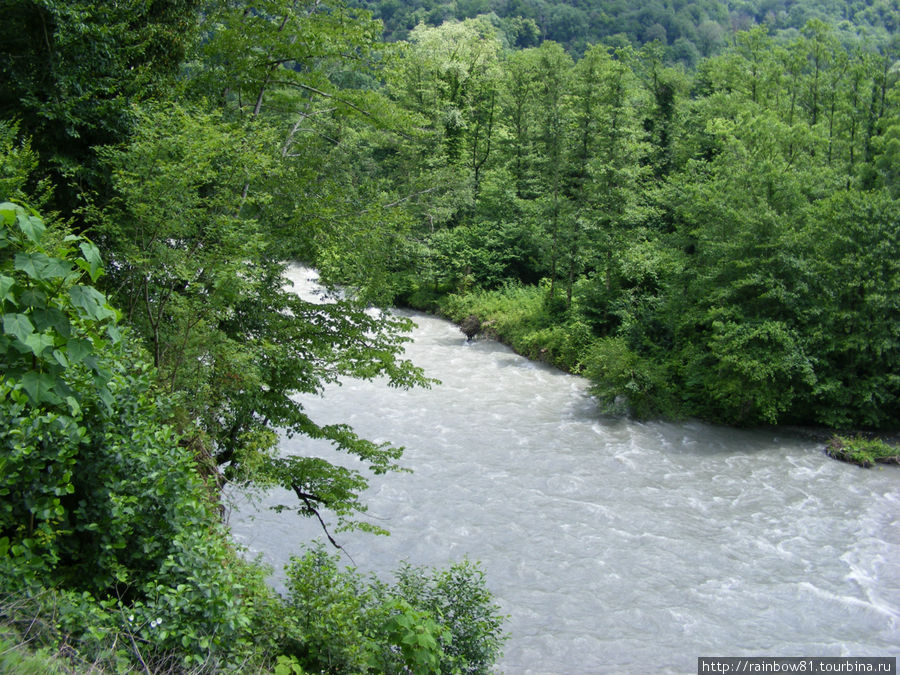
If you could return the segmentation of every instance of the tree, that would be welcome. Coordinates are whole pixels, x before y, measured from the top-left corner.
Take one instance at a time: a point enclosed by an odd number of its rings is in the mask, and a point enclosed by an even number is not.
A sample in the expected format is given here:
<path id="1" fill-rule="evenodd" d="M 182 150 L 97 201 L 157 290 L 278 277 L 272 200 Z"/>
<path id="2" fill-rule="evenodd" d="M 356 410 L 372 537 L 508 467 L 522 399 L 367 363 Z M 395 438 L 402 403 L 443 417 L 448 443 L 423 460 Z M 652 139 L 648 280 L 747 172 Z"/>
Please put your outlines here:
<path id="1" fill-rule="evenodd" d="M 383 304 L 393 298 L 386 271 L 404 264 L 409 248 L 399 245 L 406 222 L 404 210 L 391 207 L 404 203 L 404 194 L 396 192 L 398 177 L 382 170 L 376 180 L 372 157 L 402 158 L 416 119 L 392 103 L 381 89 L 382 70 L 389 59 L 375 43 L 380 27 L 366 11 L 347 8 L 343 3 L 301 2 L 297 0 L 271 0 L 265 3 L 211 2 L 201 25 L 204 37 L 185 88 L 196 102 L 214 103 L 229 121 L 243 121 L 268 140 L 269 150 L 279 168 L 265 184 L 243 185 L 245 199 L 252 187 L 266 198 L 256 200 L 252 215 L 267 225 L 270 255 L 316 263 L 325 278 L 335 277 L 354 285 L 361 295 Z"/>
<path id="2" fill-rule="evenodd" d="M 307 304 L 283 288 L 284 251 L 309 255 L 313 262 L 366 218 L 347 223 L 343 214 L 358 206 L 355 191 L 344 202 L 341 179 L 353 173 L 328 170 L 348 158 L 332 135 L 349 137 L 356 131 L 350 119 L 391 126 L 393 110 L 384 98 L 366 89 L 339 86 L 365 59 L 373 37 L 371 20 L 356 18 L 342 7 L 282 0 L 251 8 L 243 3 L 214 3 L 204 18 L 205 37 L 183 87 L 197 102 L 181 105 L 166 101 L 133 110 L 137 126 L 130 143 L 102 150 L 103 165 L 112 177 L 115 198 L 85 209 L 100 242 L 115 262 L 107 284 L 150 350 L 164 387 L 178 398 L 180 426 L 218 479 L 281 485 L 297 494 L 303 515 L 318 516 L 326 508 L 337 514 L 340 525 L 368 527 L 353 518 L 364 509 L 357 496 L 367 483 L 361 472 L 339 468 L 316 458 L 276 458 L 277 430 L 328 439 L 342 450 L 358 455 L 375 473 L 396 469 L 401 449 L 360 439 L 345 425 L 322 426 L 309 419 L 291 396 L 298 392 L 317 392 L 340 376 L 386 377 L 394 387 L 428 383 L 419 370 L 400 358 L 407 321 L 366 313 L 363 302 L 348 300 L 327 307 Z M 363 257 L 365 248 L 347 254 Z"/>
<path id="3" fill-rule="evenodd" d="M 831 36 L 828 26 L 824 22 L 817 20 L 811 20 L 804 26 L 803 33 L 807 41 L 809 52 L 808 58 L 811 71 L 804 103 L 808 111 L 810 125 L 815 126 L 819 121 L 819 117 L 822 111 L 822 104 L 825 93 L 826 72 L 831 69 L 838 47 L 836 40 Z"/>
<path id="4" fill-rule="evenodd" d="M 165 422 L 174 401 L 153 386 L 153 369 L 128 329 L 118 330 L 117 313 L 93 285 L 104 273 L 95 245 L 79 237 L 49 230 L 36 212 L 11 202 L 0 203 L 0 302 L 4 314 L 0 332 L 0 496 L 0 583 L 6 620 L 16 622 L 25 610 L 30 642 L 57 640 L 82 662 L 118 670 L 275 670 L 296 665 L 301 655 L 304 666 L 340 668 L 340 673 L 415 670 L 485 673 L 500 653 L 502 620 L 476 566 L 463 562 L 441 572 L 405 568 L 394 586 L 374 579 L 364 586 L 358 574 L 337 571 L 336 560 L 320 551 L 290 565 L 291 596 L 283 601 L 265 585 L 263 568 L 245 562 L 234 550 L 219 517 L 218 496 L 200 476 L 193 444 Z M 7 597 L 28 598 L 8 604 Z"/>
<path id="5" fill-rule="evenodd" d="M 398 100 L 424 118 L 430 138 L 426 141 L 434 148 L 424 159 L 433 170 L 447 170 L 441 174 L 460 194 L 456 201 L 464 206 L 450 216 L 450 224 L 459 224 L 477 204 L 484 172 L 495 149 L 499 114 L 499 61 L 500 43 L 492 26 L 487 21 L 471 19 L 463 22 L 448 22 L 433 28 L 420 23 L 410 34 L 409 43 L 403 51 L 390 80 L 391 89 Z"/>
<path id="6" fill-rule="evenodd" d="M 49 589 L 61 600 L 53 621 L 71 640 L 121 631 L 123 617 L 131 614 L 128 627 L 135 663 L 175 650 L 185 668 L 208 661 L 223 663 L 231 653 L 242 659 L 254 654 L 245 629 L 252 613 L 251 589 L 238 580 L 243 568 L 226 542 L 215 504 L 197 473 L 194 455 L 165 420 L 170 401 L 153 389 L 151 368 L 132 336 L 117 323 L 118 314 L 94 284 L 105 273 L 97 249 L 89 240 L 48 229 L 38 214 L 18 204 L 0 203 L 0 301 L 2 308 L 0 399 L 0 564 L 2 593 L 24 593 L 38 598 Z"/>
<path id="7" fill-rule="evenodd" d="M 536 134 L 536 128 L 538 111 L 536 97 L 538 84 L 537 51 L 533 49 L 523 49 L 507 55 L 503 65 L 504 80 L 503 95 L 503 111 L 505 126 L 509 131 L 507 140 L 500 139 L 509 163 L 509 170 L 515 181 L 516 196 L 520 199 L 529 199 L 535 197 Z"/>
<path id="8" fill-rule="evenodd" d="M 632 50 L 619 50 L 613 58 L 605 48 L 592 47 L 574 68 L 572 100 L 574 144 L 570 159 L 570 190 L 576 205 L 576 223 L 583 223 L 571 240 L 567 301 L 571 304 L 575 276 L 586 268 L 596 269 L 608 292 L 610 290 L 614 255 L 626 245 L 623 234 L 644 221 L 640 196 L 644 181 L 649 177 L 648 162 L 649 147 L 640 124 L 639 110 L 646 104 L 646 96 L 629 65 L 634 56 Z"/>
<path id="9" fill-rule="evenodd" d="M 804 227 L 796 235 L 805 248 L 806 259 L 812 263 L 807 279 L 810 295 L 808 303 L 799 309 L 809 353 L 814 355 L 816 386 L 805 395 L 802 404 L 803 416 L 834 428 L 866 427 L 871 428 L 890 428 L 900 412 L 900 379 L 897 375 L 900 350 L 896 329 L 900 315 L 897 290 L 900 285 L 900 223 L 896 198 L 886 190 L 870 191 L 847 190 L 836 193 L 811 205 Z"/>
<path id="10" fill-rule="evenodd" d="M 657 176 L 662 177 L 666 175 L 674 168 L 675 156 L 674 149 L 681 130 L 681 100 L 687 88 L 687 83 L 682 71 L 664 65 L 662 57 L 662 46 L 658 43 L 649 43 L 639 53 L 640 60 L 636 64 L 643 79 L 653 98 L 653 105 L 644 119 L 644 126 L 653 147 L 651 161 Z"/>
<path id="11" fill-rule="evenodd" d="M 877 141 L 876 150 L 875 165 L 880 175 L 882 185 L 890 190 L 894 198 L 900 198 L 900 89 L 895 85 L 891 92 L 892 114 L 884 118 L 883 125 L 884 131 Z"/>
<path id="12" fill-rule="evenodd" d="M 390 386 L 428 385 L 429 379 L 401 356 L 409 321 L 374 312 L 357 298 L 322 305 L 306 302 L 285 288 L 283 254 L 301 251 L 320 261 L 374 222 L 394 225 L 392 181 L 382 176 L 375 188 L 360 185 L 366 171 L 339 165 L 390 148 L 389 135 L 402 137 L 410 120 L 377 91 L 367 64 L 375 24 L 337 4 L 208 2 L 202 15 L 204 35 L 187 64 L 170 49 L 174 64 L 151 64 L 139 86 L 117 68 L 154 47 L 152 20 L 170 4 L 48 2 L 14 5 L 23 22 L 54 16 L 50 52 L 72 35 L 96 35 L 65 52 L 73 58 L 95 44 L 102 54 L 79 63 L 69 85 L 96 84 L 91 101 L 110 107 L 98 112 L 72 107 L 68 130 L 103 126 L 103 133 L 84 140 L 91 180 L 79 185 L 80 204 L 66 204 L 101 247 L 64 230 L 48 230 L 37 213 L 12 202 L 0 202 L 0 444 L 0 575 L 2 591 L 57 598 L 51 628 L 97 652 L 107 648 L 112 670 L 143 668 L 271 670 L 273 653 L 284 655 L 279 667 L 297 665 L 285 655 L 312 641 L 295 632 L 294 610 L 266 589 L 261 569 L 240 560 L 220 522 L 217 488 L 223 480 L 292 489 L 299 514 L 320 518 L 330 509 L 341 526 L 383 531 L 360 519 L 366 469 L 343 468 L 318 457 L 277 457 L 278 433 L 304 433 L 354 455 L 375 473 L 399 469 L 400 448 L 359 438 L 347 425 L 320 425 L 292 398 L 297 392 L 315 393 L 340 377 L 384 378 Z M 390 598 L 373 652 L 394 668 L 434 669 L 445 655 L 443 617 L 398 598 Z M 17 137 L 20 126 L 0 119 L 0 198 L 50 194 L 28 175 L 37 166 L 30 142 Z M 476 650 L 480 627 L 498 645 L 497 623 L 482 622 L 466 636 Z M 195 32 L 184 31 L 173 41 L 189 45 Z M 177 101 L 171 96 L 175 72 L 180 75 Z M 376 193 L 370 214 L 359 204 Z M 105 35 L 102 18 L 122 35 Z M 468 667 L 448 649 L 454 668 Z M 486 645 L 480 655 L 495 658 L 496 648 Z M 354 207 L 360 215 L 350 223 L 345 217 Z M 100 249 L 111 263 L 104 270 Z"/>
<path id="13" fill-rule="evenodd" d="M 95 199 L 104 197 L 108 186 L 93 153 L 97 146 L 117 142 L 131 131 L 130 103 L 158 95 L 169 88 L 195 38 L 200 0 L 161 0 L 150 4 L 144 0 L 127 0 L 113 3 L 48 0 L 4 0 L 0 5 L 4 19 L 0 31 L 0 118 L 21 120 L 21 132 L 31 138 L 40 159 L 41 175 L 50 176 L 55 186 L 53 207 L 70 216 L 77 208 L 79 196 L 88 193 Z"/>
<path id="14" fill-rule="evenodd" d="M 894 272 L 889 264 L 894 228 L 889 196 L 879 191 L 860 192 L 837 167 L 827 151 L 830 143 L 846 142 L 834 128 L 850 129 L 851 123 L 831 122 L 831 92 L 812 93 L 815 80 L 815 57 L 803 50 L 813 67 L 804 89 L 784 75 L 805 73 L 798 60 L 800 47 L 792 47 L 779 65 L 784 86 L 772 87 L 770 78 L 757 79 L 756 86 L 739 86 L 741 72 L 759 72 L 753 62 L 723 56 L 703 72 L 709 83 L 723 83 L 692 106 L 702 132 L 684 171 L 671 175 L 663 192 L 674 206 L 671 244 L 680 248 L 676 262 L 662 278 L 662 303 L 642 324 L 623 324 L 619 333 L 637 353 L 629 357 L 644 376 L 638 389 L 642 402 L 652 397 L 657 365 L 663 365 L 680 390 L 686 413 L 738 424 L 811 419 L 831 425 L 883 426 L 895 403 L 894 386 L 845 352 L 840 334 L 854 334 L 854 350 L 869 364 L 891 363 L 891 342 L 879 320 L 869 328 L 843 326 L 858 320 L 846 301 L 873 316 L 893 316 L 893 308 L 881 299 L 893 296 Z M 859 388 L 850 384 L 844 364 L 859 374 Z M 817 97 L 819 113 L 799 115 Z M 656 334 L 646 329 L 657 322 L 672 329 Z M 826 79 L 839 74 L 822 68 L 819 76 Z M 843 99 L 834 105 L 835 115 L 842 114 Z M 832 320 L 844 327 L 822 330 Z M 751 48 L 753 34 L 739 44 Z M 869 266 L 873 274 L 863 275 L 860 266 Z M 624 376 L 613 373 L 602 377 L 623 380 Z"/>
<path id="15" fill-rule="evenodd" d="M 569 140 L 567 133 L 567 100 L 570 73 L 573 63 L 560 45 L 552 42 L 545 42 L 537 50 L 537 85 L 536 97 L 538 112 L 536 128 L 536 140 L 540 153 L 537 168 L 540 208 L 546 223 L 549 238 L 550 296 L 555 297 L 555 286 L 558 279 L 563 231 L 564 227 L 572 224 L 571 211 L 564 190 L 564 161 Z"/>
<path id="16" fill-rule="evenodd" d="M 318 426 L 290 396 L 297 392 L 318 393 L 324 384 L 344 375 L 370 378 L 384 374 L 395 387 L 426 383 L 420 371 L 399 358 L 408 321 L 367 315 L 364 306 L 348 301 L 323 307 L 302 301 L 283 287 L 283 264 L 268 256 L 266 227 L 244 213 L 257 211 L 258 183 L 278 170 L 270 141 L 256 126 L 225 122 L 219 114 L 170 107 L 141 114 L 142 124 L 129 147 L 105 152 L 118 195 L 109 208 L 96 214 L 94 226 L 114 263 L 108 285 L 151 351 L 163 385 L 179 397 L 186 420 L 196 420 L 202 433 L 198 438 L 213 467 L 221 467 L 225 480 L 277 483 L 297 493 L 306 515 L 316 515 L 323 506 L 337 513 L 342 524 L 351 525 L 353 513 L 365 510 L 357 495 L 366 483 L 361 474 L 311 458 L 276 458 L 277 429 L 330 440 L 341 449 L 356 454 L 376 472 L 394 469 L 401 450 L 361 440 L 347 426 Z M 172 216 L 160 218 L 163 203 Z"/>

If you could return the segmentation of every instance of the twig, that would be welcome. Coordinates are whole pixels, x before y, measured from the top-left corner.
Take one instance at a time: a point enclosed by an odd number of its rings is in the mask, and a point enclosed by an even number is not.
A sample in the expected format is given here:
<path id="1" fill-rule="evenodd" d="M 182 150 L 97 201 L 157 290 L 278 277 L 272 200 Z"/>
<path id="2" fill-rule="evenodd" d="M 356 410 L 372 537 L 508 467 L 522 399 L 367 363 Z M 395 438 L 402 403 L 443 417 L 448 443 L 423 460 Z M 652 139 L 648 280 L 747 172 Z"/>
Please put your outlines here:
<path id="1" fill-rule="evenodd" d="M 144 671 L 148 675 L 152 675 L 151 671 L 144 660 L 142 655 L 137 645 L 129 625 L 129 620 L 125 617 L 121 594 L 119 593 L 117 587 L 117 593 L 120 615 L 123 621 L 124 629 L 129 638 L 133 649 Z"/>
<path id="2" fill-rule="evenodd" d="M 329 532 L 326 524 L 318 511 L 312 503 L 313 500 L 317 502 L 325 502 L 314 495 L 303 492 L 297 484 L 292 484 L 293 489 L 297 495 L 303 502 L 305 506 L 310 512 L 316 516 L 327 538 L 332 545 L 346 555 L 353 565 L 356 566 L 355 562 L 348 552 L 340 545 L 336 541 Z"/>

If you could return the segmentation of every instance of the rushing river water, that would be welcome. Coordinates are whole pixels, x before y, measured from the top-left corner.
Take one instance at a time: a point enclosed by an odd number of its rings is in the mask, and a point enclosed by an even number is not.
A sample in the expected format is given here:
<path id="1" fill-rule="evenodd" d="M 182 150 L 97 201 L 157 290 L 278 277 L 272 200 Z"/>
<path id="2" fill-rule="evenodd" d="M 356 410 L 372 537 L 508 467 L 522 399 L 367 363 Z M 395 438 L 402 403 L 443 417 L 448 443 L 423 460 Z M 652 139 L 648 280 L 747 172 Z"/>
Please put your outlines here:
<path id="1" fill-rule="evenodd" d="M 696 672 L 698 656 L 898 656 L 900 645 L 900 468 L 864 470 L 826 458 L 818 444 L 785 431 L 736 431 L 697 423 L 642 423 L 600 416 L 583 380 L 525 360 L 498 343 L 481 339 L 469 344 L 455 326 L 430 316 L 415 315 L 417 327 L 406 355 L 443 384 L 430 390 L 393 391 L 380 382 L 349 381 L 327 389 L 324 398 L 306 397 L 303 404 L 317 422 L 348 422 L 364 437 L 406 446 L 403 463 L 415 473 L 374 477 L 365 499 L 372 520 L 393 532 L 389 538 L 358 533 L 338 535 L 361 570 L 388 574 L 402 558 L 416 565 L 445 565 L 466 555 L 482 562 L 491 588 L 508 619 L 509 638 L 499 669 L 507 673 L 611 673 Z M 317 524 L 288 512 L 276 514 L 264 507 L 290 495 L 270 495 L 258 508 L 242 502 L 230 517 L 235 537 L 278 569 L 309 540 L 320 535 Z M 328 449 L 305 438 L 283 441 L 284 453 L 328 454 Z M 295 280 L 302 281 L 306 273 L 294 269 Z"/>

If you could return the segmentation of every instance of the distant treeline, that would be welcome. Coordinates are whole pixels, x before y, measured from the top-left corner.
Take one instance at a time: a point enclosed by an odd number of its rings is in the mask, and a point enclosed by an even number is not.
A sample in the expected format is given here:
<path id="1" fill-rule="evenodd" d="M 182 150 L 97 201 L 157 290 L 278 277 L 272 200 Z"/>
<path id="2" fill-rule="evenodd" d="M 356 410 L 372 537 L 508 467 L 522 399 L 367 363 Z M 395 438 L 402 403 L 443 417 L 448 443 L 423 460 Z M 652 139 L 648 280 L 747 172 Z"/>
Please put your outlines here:
<path id="1" fill-rule="evenodd" d="M 581 56 L 589 45 L 601 43 L 617 46 L 628 44 L 638 47 L 659 40 L 666 48 L 667 61 L 693 66 L 702 58 L 717 53 L 732 40 L 735 32 L 763 24 L 773 33 L 791 39 L 809 20 L 818 19 L 832 26 L 841 42 L 851 44 L 861 40 L 876 48 L 884 47 L 900 29 L 900 10 L 897 0 L 796 0 L 651 0 L 644 2 L 617 0 L 602 2 L 595 0 L 351 0 L 351 5 L 368 9 L 383 22 L 385 38 L 390 41 L 407 39 L 411 30 L 421 22 L 434 27 L 448 20 L 461 20 L 486 14 L 502 32 L 509 46 L 520 48 L 536 46 L 546 39 L 560 43 L 571 53 Z"/>

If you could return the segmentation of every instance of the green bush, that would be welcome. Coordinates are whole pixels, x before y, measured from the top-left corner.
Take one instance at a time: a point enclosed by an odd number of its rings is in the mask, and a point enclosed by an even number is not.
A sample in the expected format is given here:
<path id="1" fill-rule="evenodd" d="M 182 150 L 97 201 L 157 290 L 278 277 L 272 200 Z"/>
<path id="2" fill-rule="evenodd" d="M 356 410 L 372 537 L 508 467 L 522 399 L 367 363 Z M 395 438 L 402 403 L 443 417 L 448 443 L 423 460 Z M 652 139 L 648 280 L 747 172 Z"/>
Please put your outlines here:
<path id="1" fill-rule="evenodd" d="M 483 574 L 477 566 L 466 561 L 442 571 L 430 571 L 403 565 L 397 573 L 397 583 L 391 585 L 373 578 L 366 579 L 353 569 L 340 570 L 337 557 L 318 547 L 291 561 L 287 569 L 289 592 L 287 599 L 289 634 L 286 656 L 308 671 L 342 673 L 403 673 L 407 672 L 486 673 L 499 657 L 504 638 L 501 628 L 504 620 L 485 585 Z"/>
<path id="2" fill-rule="evenodd" d="M 153 389 L 153 374 L 138 346 L 116 326 L 116 312 L 92 285 L 103 273 L 98 252 L 90 242 L 74 237 L 50 237 L 41 218 L 19 205 L 0 204 L 0 299 L 3 311 L 0 360 L 0 593 L 31 596 L 53 587 L 54 628 L 90 656 L 108 648 L 107 635 L 126 632 L 135 646 L 128 657 L 143 660 L 140 654 L 161 656 L 187 667 L 241 660 L 266 648 L 248 627 L 261 618 L 256 609 L 270 601 L 260 571 L 243 563 L 234 552 L 219 519 L 217 504 L 198 474 L 195 457 L 165 422 L 169 403 Z"/>
<path id="3" fill-rule="evenodd" d="M 413 606 L 430 614 L 438 620 L 448 633 L 442 646 L 445 655 L 440 667 L 443 673 L 486 673 L 500 656 L 505 638 L 502 632 L 503 619 L 486 585 L 484 574 L 478 565 L 464 559 L 444 570 L 430 570 L 405 564 L 396 572 L 397 582 L 394 590 Z"/>
<path id="4" fill-rule="evenodd" d="M 677 410 L 672 394 L 667 387 L 665 374 L 660 367 L 631 350 L 623 338 L 603 338 L 594 343 L 585 366 L 585 374 L 591 381 L 591 392 L 608 412 L 617 413 L 629 412 L 640 418 L 661 414 L 671 416 L 677 416 Z"/>

